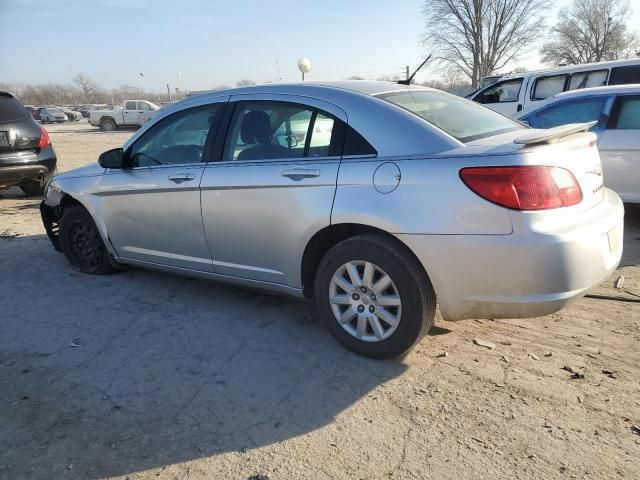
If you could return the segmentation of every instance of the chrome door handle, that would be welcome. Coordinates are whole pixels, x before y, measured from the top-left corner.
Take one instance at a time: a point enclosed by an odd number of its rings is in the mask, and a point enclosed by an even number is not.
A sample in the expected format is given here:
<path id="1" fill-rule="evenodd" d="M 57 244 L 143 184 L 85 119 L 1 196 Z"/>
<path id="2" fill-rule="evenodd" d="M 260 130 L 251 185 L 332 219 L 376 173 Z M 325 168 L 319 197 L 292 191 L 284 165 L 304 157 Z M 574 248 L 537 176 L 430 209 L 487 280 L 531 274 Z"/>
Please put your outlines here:
<path id="1" fill-rule="evenodd" d="M 185 181 L 190 181 L 194 180 L 195 176 L 193 174 L 181 173 L 179 174 L 175 174 L 168 177 L 169 180 L 175 183 L 181 183 Z"/>
<path id="2" fill-rule="evenodd" d="M 287 177 L 293 180 L 299 180 L 305 178 L 311 178 L 320 176 L 320 170 L 316 169 L 309 169 L 300 167 L 296 167 L 291 169 L 283 171 L 281 176 Z"/>

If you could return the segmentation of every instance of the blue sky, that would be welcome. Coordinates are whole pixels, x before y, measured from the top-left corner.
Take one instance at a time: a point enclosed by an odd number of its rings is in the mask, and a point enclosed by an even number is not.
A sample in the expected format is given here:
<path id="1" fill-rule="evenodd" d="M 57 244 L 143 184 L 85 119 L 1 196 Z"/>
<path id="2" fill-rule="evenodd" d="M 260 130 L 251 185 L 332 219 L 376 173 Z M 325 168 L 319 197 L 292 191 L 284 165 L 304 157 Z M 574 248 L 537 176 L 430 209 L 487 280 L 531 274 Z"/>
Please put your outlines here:
<path id="1" fill-rule="evenodd" d="M 303 55 L 311 59 L 313 67 L 308 79 L 339 79 L 354 75 L 372 78 L 385 74 L 400 73 L 405 65 L 417 65 L 426 51 L 419 43 L 423 27 L 421 12 L 422 0 L 318 0 L 314 1 L 294 0 L 263 1 L 253 0 L 218 1 L 189 0 L 0 0 L 0 81 L 26 83 L 69 82 L 77 72 L 86 72 L 102 86 L 109 88 L 124 84 L 136 85 L 152 91 L 163 91 L 166 83 L 185 89 L 200 89 L 222 84 L 233 84 L 244 77 L 259 82 L 276 79 L 278 62 L 281 80 L 298 80 L 297 59 Z M 539 66 L 536 50 L 517 62 L 533 69 Z M 555 10 L 569 0 L 557 0 L 550 19 L 555 20 Z M 632 0 L 637 20 L 640 0 Z"/>

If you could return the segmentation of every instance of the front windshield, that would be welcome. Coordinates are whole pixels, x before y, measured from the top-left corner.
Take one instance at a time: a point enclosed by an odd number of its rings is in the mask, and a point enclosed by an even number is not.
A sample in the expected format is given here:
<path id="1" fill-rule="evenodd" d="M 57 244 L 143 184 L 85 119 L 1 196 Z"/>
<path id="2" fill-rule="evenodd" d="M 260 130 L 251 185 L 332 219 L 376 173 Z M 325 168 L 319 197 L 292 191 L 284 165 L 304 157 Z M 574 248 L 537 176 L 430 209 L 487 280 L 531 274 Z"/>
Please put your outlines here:
<path id="1" fill-rule="evenodd" d="M 392 92 L 378 95 L 378 97 L 405 109 L 427 121 L 463 143 L 524 128 L 521 124 L 478 104 L 447 93 L 429 90 L 409 90 L 398 92 Z"/>

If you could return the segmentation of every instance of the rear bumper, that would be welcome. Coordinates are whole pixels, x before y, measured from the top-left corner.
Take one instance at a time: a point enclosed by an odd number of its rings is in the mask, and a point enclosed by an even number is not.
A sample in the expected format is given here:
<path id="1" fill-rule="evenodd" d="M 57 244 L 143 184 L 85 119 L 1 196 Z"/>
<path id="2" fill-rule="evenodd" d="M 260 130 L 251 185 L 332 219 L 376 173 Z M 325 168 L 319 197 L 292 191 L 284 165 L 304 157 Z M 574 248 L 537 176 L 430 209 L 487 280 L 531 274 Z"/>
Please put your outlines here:
<path id="1" fill-rule="evenodd" d="M 0 156 L 0 187 L 11 187 L 29 181 L 37 180 L 44 181 L 53 175 L 56 168 L 57 162 L 55 152 L 52 147 L 43 148 L 38 152 L 21 152 L 11 155 L 5 154 Z"/>
<path id="2" fill-rule="evenodd" d="M 559 221 L 555 214 L 547 215 L 553 221 L 543 220 L 545 215 L 515 212 L 512 216 L 515 231 L 509 235 L 397 235 L 419 258 L 429 275 L 436 291 L 443 318 L 453 320 L 472 318 L 517 318 L 541 316 L 556 312 L 583 295 L 606 278 L 617 268 L 622 255 L 624 210 L 622 202 L 612 190 L 606 190 L 604 200 L 588 210 L 565 217 L 564 221 Z"/>

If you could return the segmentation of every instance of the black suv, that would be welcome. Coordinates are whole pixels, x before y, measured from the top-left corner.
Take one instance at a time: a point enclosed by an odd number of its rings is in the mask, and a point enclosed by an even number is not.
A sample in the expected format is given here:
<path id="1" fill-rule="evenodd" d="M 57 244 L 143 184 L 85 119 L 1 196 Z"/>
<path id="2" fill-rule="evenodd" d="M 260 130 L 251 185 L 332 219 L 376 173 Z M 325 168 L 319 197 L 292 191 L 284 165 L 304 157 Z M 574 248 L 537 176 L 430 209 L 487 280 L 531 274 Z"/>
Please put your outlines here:
<path id="1" fill-rule="evenodd" d="M 49 178 L 53 175 L 56 168 L 57 160 L 56 155 L 46 131 L 20 102 L 9 93 L 0 91 L 0 189 L 19 186 L 27 196 L 41 195 Z"/>

